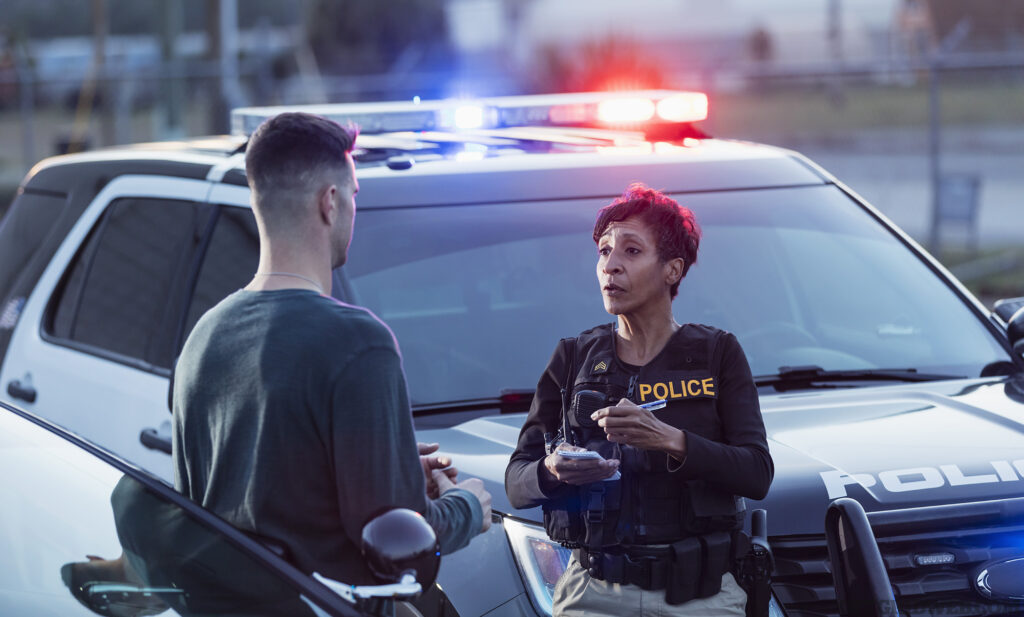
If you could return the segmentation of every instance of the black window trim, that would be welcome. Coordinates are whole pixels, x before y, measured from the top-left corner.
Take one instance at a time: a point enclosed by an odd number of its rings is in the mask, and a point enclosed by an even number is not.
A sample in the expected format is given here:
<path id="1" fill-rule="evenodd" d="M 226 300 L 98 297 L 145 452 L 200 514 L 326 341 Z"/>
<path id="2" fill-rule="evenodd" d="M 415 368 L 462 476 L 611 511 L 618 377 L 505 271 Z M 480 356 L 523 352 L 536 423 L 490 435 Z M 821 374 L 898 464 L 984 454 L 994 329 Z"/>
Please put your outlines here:
<path id="1" fill-rule="evenodd" d="M 343 617 L 360 617 L 361 613 L 329 588 L 302 572 L 279 556 L 229 523 L 178 492 L 165 481 L 149 474 L 137 466 L 61 427 L 47 421 L 41 417 L 0 400 L 0 413 L 9 412 L 58 436 L 106 463 L 136 481 L 160 497 L 180 508 L 201 524 L 211 529 L 219 536 L 225 538 L 233 546 L 254 559 L 258 563 L 277 573 L 290 584 L 299 589 L 302 595 L 314 601 L 317 605 Z"/>
<path id="2" fill-rule="evenodd" d="M 195 250 L 189 267 L 182 298 L 183 303 L 179 312 L 172 343 L 172 365 L 168 373 L 172 372 L 174 365 L 184 343 L 184 331 L 194 296 L 200 273 L 218 223 L 220 221 L 224 205 L 207 203 L 213 208 L 200 241 Z"/>

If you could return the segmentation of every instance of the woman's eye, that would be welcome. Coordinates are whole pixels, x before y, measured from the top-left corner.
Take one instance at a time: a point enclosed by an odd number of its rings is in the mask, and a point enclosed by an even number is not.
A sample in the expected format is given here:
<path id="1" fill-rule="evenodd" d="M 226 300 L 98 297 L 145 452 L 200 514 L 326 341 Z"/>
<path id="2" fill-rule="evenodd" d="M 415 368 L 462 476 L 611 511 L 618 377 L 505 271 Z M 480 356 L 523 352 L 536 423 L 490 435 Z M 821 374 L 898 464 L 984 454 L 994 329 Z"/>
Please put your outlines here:
<path id="1" fill-rule="evenodd" d="M 626 250 L 627 254 L 634 255 L 638 254 L 641 252 L 639 248 L 631 247 Z"/>
<path id="2" fill-rule="evenodd" d="M 603 256 L 606 256 L 610 254 L 610 249 L 607 247 L 601 247 L 603 248 L 599 248 L 599 254 Z"/>

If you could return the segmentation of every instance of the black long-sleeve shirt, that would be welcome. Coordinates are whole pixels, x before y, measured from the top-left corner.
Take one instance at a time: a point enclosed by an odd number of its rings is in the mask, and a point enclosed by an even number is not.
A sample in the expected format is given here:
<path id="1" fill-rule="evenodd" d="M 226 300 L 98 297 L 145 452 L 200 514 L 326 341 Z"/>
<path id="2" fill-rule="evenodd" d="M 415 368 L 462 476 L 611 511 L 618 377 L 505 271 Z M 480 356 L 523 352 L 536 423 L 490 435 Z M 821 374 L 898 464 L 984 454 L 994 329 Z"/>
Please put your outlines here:
<path id="1" fill-rule="evenodd" d="M 652 361 L 638 370 L 631 399 L 638 403 L 661 398 L 670 399 L 667 407 L 654 413 L 662 420 L 686 432 L 687 454 L 682 466 L 662 452 L 639 451 L 640 466 L 651 470 L 668 468 L 679 481 L 702 480 L 722 491 L 759 500 L 766 495 L 775 472 L 759 407 L 758 395 L 745 354 L 734 335 L 708 326 L 688 324 L 681 327 Z M 533 403 L 506 471 L 505 485 L 510 502 L 517 508 L 533 507 L 556 497 L 565 486 L 553 478 L 543 465 L 545 454 L 545 433 L 553 434 L 561 427 L 562 391 L 569 368 L 568 344 L 560 342 L 539 381 Z M 613 327 L 606 324 L 583 333 L 577 338 L 577 390 L 592 382 L 635 372 L 615 357 Z"/>

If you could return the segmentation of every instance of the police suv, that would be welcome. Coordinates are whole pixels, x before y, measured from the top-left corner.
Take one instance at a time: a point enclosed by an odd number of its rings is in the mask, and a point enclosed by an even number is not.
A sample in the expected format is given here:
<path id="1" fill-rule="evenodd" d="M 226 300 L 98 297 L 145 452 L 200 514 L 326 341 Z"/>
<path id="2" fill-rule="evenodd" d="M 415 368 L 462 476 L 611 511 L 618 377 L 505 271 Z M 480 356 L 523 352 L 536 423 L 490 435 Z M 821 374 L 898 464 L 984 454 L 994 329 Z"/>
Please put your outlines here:
<path id="1" fill-rule="evenodd" d="M 591 233 L 596 211 L 637 180 L 664 191 L 695 212 L 704 233 L 697 264 L 686 277 L 674 305 L 676 321 L 711 324 L 737 334 L 756 378 L 777 475 L 768 497 L 747 509 L 765 508 L 775 560 L 771 615 L 835 615 L 837 608 L 823 528 L 826 508 L 834 498 L 853 497 L 871 513 L 891 512 L 913 522 L 914 508 L 1024 496 L 1024 362 L 1013 346 L 1024 333 L 1024 316 L 1011 301 L 990 312 L 924 250 L 851 190 L 799 153 L 764 145 L 711 138 L 696 125 L 709 113 L 706 95 L 689 92 L 646 92 L 510 97 L 485 100 L 331 105 L 302 109 L 361 126 L 357 147 L 360 210 L 347 266 L 334 272 L 332 296 L 371 309 L 394 330 L 401 349 L 420 441 L 438 441 L 464 474 L 483 478 L 494 497 L 496 524 L 467 548 L 444 559 L 439 581 L 458 615 L 550 615 L 552 587 L 567 564 L 570 551 L 546 539 L 539 510 L 514 510 L 504 496 L 503 476 L 535 384 L 558 340 L 612 319 L 602 308 Z M 282 108 L 247 108 L 233 112 L 234 136 L 125 147 L 43 160 L 27 175 L 0 229 L 0 388 L 7 399 L 170 479 L 168 381 L 177 352 L 201 313 L 247 282 L 257 266 L 258 242 L 244 171 L 245 135 Z M 906 524 L 875 529 L 899 608 L 912 615 L 985 615 L 1013 609 L 979 587 L 978 573 L 995 562 L 1005 572 L 1024 551 L 1024 520 L 967 519 L 942 532 Z"/>

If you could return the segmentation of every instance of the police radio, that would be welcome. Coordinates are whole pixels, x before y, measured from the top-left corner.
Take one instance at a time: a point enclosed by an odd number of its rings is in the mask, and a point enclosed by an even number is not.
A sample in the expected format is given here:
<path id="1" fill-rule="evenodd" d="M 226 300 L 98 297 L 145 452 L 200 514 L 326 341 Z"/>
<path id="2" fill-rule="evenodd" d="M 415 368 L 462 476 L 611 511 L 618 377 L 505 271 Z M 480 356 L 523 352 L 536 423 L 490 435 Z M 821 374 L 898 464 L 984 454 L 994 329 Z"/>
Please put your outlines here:
<path id="1" fill-rule="evenodd" d="M 574 395 L 570 408 L 569 419 L 572 426 L 583 428 L 592 428 L 597 425 L 596 421 L 591 418 L 591 414 L 609 405 L 608 397 L 604 394 L 593 390 L 581 390 Z"/>

